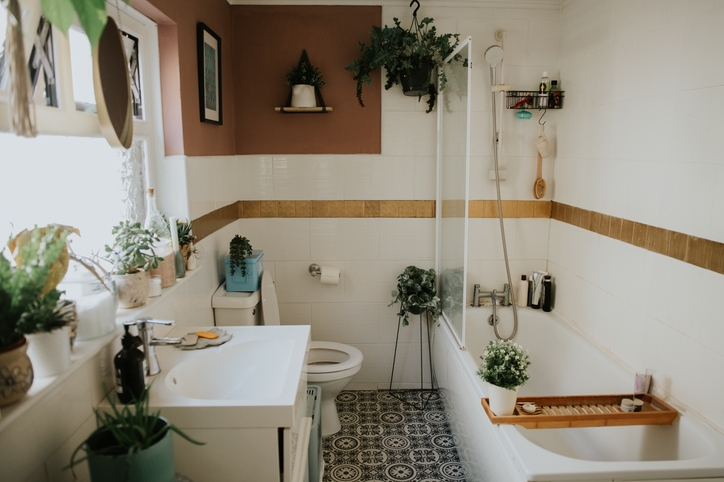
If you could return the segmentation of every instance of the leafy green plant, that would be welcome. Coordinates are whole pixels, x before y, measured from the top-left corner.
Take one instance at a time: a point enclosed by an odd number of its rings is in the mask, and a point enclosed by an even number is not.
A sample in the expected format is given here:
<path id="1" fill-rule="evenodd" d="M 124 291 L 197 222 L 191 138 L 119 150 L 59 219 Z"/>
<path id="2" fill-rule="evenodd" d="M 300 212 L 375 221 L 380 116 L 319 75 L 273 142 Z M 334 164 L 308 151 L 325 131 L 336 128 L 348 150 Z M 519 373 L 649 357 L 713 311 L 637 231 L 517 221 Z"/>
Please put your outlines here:
<path id="1" fill-rule="evenodd" d="M 157 268 L 159 261 L 163 261 L 163 258 L 156 256 L 154 249 L 154 243 L 160 241 L 157 235 L 142 228 L 140 222 L 121 221 L 118 225 L 113 227 L 112 234 L 116 236 L 113 246 L 105 245 L 105 251 L 107 255 L 105 259 L 113 263 L 113 273 L 117 275 L 132 274 L 138 272 L 142 269 L 146 271 L 152 268 Z"/>
<path id="2" fill-rule="evenodd" d="M 530 377 L 527 370 L 531 363 L 527 351 L 516 343 L 510 341 L 492 340 L 486 347 L 483 356 L 480 357 L 483 361 L 480 368 L 477 373 L 481 379 L 496 386 L 510 390 L 514 390 L 528 381 Z"/>
<path id="3" fill-rule="evenodd" d="M 45 228 L 35 227 L 17 247 L 16 260 L 17 265 L 14 269 L 7 258 L 0 254 L 0 348 L 19 341 L 24 335 L 40 331 L 49 331 L 66 323 L 64 318 L 54 318 L 61 292 L 55 289 L 64 272 L 57 281 L 53 281 L 53 272 L 58 261 L 66 250 L 66 239 L 69 232 L 64 226 L 52 225 Z"/>
<path id="4" fill-rule="evenodd" d="M 252 247 L 248 239 L 237 234 L 231 241 L 229 254 L 230 260 L 230 272 L 233 277 L 236 268 L 239 268 L 242 276 L 246 276 L 246 264 L 245 259 L 252 254 Z"/>
<path id="5" fill-rule="evenodd" d="M 106 5 L 104 0 L 74 0 L 70 1 L 66 0 L 61 1 L 57 0 L 40 0 L 40 4 L 43 10 L 45 17 L 55 26 L 63 32 L 67 34 L 68 29 L 72 23 L 76 14 L 81 24 L 89 39 L 91 46 L 94 47 L 100 38 L 107 21 Z M 131 0 L 125 0 L 128 4 Z"/>
<path id="6" fill-rule="evenodd" d="M 317 67 L 312 65 L 306 58 L 303 58 L 297 66 L 292 66 L 286 75 L 287 79 L 287 85 L 293 85 L 306 84 L 321 88 L 325 83 L 321 72 Z"/>
<path id="7" fill-rule="evenodd" d="M 191 233 L 192 229 L 192 223 L 187 220 L 185 221 L 178 221 L 177 226 L 177 230 L 179 242 L 179 245 L 182 246 L 188 245 L 195 241 L 196 237 Z"/>
<path id="8" fill-rule="evenodd" d="M 434 269 L 427 270 L 419 268 L 415 266 L 408 266 L 397 278 L 397 290 L 392 292 L 393 300 L 387 305 L 390 306 L 399 301 L 400 303 L 400 310 L 397 315 L 403 318 L 403 326 L 407 326 L 409 322 L 408 312 L 412 312 L 416 314 L 426 310 L 432 315 L 433 319 L 437 319 L 441 313 L 441 302 L 437 295 L 436 286 L 436 274 Z"/>
<path id="9" fill-rule="evenodd" d="M 206 443 L 194 440 L 172 424 L 161 418 L 160 410 L 151 414 L 149 407 L 149 397 L 150 385 L 147 385 L 138 397 L 131 404 L 125 405 L 119 410 L 113 397 L 109 394 L 107 398 L 112 411 L 104 412 L 94 408 L 98 428 L 75 449 L 71 456 L 70 464 L 66 467 L 71 469 L 94 455 L 125 456 L 129 459 L 135 454 L 150 447 L 165 437 L 169 430 L 174 432 L 186 440 L 199 446 Z M 102 447 L 98 447 L 99 437 L 105 442 Z M 82 449 L 86 454 L 78 459 L 76 458 Z"/>
<path id="10" fill-rule="evenodd" d="M 363 84 L 372 85 L 371 72 L 379 67 L 384 67 L 386 76 L 385 90 L 389 90 L 392 86 L 400 83 L 400 77 L 426 65 L 438 70 L 439 89 L 443 90 L 447 81 L 446 74 L 441 68 L 445 59 L 454 51 L 459 42 L 459 34 L 448 34 L 438 35 L 432 19 L 427 17 L 418 23 L 415 16 L 412 27 L 407 30 L 401 27 L 399 19 L 394 17 L 394 27 L 373 27 L 371 34 L 371 41 L 370 45 L 360 42 L 361 57 L 344 68 L 354 74 L 358 102 L 363 108 L 362 92 Z M 428 99 L 427 114 L 433 110 L 438 90 L 435 84 L 435 79 L 431 76 L 427 91 Z M 453 60 L 460 60 L 459 55 Z"/>

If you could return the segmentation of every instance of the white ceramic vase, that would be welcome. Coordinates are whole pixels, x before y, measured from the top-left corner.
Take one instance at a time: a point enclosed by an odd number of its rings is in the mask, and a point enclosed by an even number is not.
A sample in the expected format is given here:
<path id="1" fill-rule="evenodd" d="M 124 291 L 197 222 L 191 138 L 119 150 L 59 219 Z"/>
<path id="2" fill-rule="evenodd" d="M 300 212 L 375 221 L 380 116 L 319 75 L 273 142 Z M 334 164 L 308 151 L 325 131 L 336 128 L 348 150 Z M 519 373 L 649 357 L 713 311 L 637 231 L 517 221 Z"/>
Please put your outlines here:
<path id="1" fill-rule="evenodd" d="M 26 335 L 28 342 L 28 354 L 33 365 L 33 369 L 36 377 L 48 377 L 57 375 L 68 369 L 70 365 L 70 340 L 69 327 L 66 326 L 49 332 Z"/>
<path id="2" fill-rule="evenodd" d="M 498 416 L 508 416 L 513 414 L 517 400 L 518 386 L 513 390 L 509 390 L 492 384 L 488 382 L 489 405 L 493 413 Z"/>
<path id="3" fill-rule="evenodd" d="M 112 275 L 118 291 L 119 308 L 131 308 L 143 305 L 148 301 L 150 290 L 150 277 L 148 272 L 144 271 L 140 271 L 136 273 L 121 275 Z"/>
<path id="4" fill-rule="evenodd" d="M 292 94 L 291 107 L 316 107 L 316 101 L 315 90 L 312 85 L 302 84 L 292 85 Z"/>

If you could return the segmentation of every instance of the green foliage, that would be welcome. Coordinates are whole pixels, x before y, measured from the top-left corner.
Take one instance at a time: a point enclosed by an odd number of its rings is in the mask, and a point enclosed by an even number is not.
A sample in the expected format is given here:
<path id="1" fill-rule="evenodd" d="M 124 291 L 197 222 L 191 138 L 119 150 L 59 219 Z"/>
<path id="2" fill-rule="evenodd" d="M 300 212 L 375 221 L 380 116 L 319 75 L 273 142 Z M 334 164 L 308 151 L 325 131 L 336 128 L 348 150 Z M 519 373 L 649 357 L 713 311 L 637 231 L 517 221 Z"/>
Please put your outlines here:
<path id="1" fill-rule="evenodd" d="M 75 16 L 77 15 L 83 29 L 86 33 L 92 47 L 96 46 L 101 36 L 107 22 L 107 17 L 105 0 L 40 0 L 40 4 L 44 15 L 50 23 L 63 32 L 67 34 L 68 29 L 71 25 Z M 124 0 L 127 4 L 131 0 Z"/>
<path id="2" fill-rule="evenodd" d="M 52 265 L 62 254 L 66 245 L 67 232 L 61 226 L 50 226 L 43 230 L 35 226 L 28 241 L 19 247 L 22 264 L 13 268 L 6 256 L 0 255 L 0 347 L 9 345 L 21 339 L 24 335 L 39 331 L 49 331 L 66 323 L 62 319 L 55 319 L 57 303 L 61 293 L 53 287 L 49 290 L 46 285 L 51 272 Z"/>
<path id="3" fill-rule="evenodd" d="M 325 83 L 321 72 L 317 67 L 312 65 L 308 61 L 304 60 L 296 66 L 291 67 L 287 74 L 287 85 L 293 85 L 306 84 L 321 88 Z"/>
<path id="4" fill-rule="evenodd" d="M 517 344 L 509 341 L 494 340 L 489 342 L 484 352 L 483 356 L 480 357 L 483 361 L 480 368 L 477 373 L 480 378 L 489 383 L 510 390 L 512 390 L 528 381 L 530 377 L 527 370 L 531 363 L 529 359 L 527 351 Z"/>
<path id="5" fill-rule="evenodd" d="M 420 312 L 427 310 L 435 321 L 441 314 L 441 304 L 440 300 L 437 296 L 436 285 L 436 274 L 434 269 L 426 270 L 413 266 L 409 266 L 397 278 L 397 291 L 392 291 L 393 300 L 387 305 L 390 306 L 399 301 L 400 303 L 400 310 L 397 315 L 403 318 L 403 326 L 407 326 L 409 322 L 408 314 L 411 310 Z"/>
<path id="6" fill-rule="evenodd" d="M 180 246 L 188 245 L 193 242 L 197 238 L 191 233 L 192 227 L 192 222 L 188 221 L 177 221 L 177 230 L 179 241 Z"/>
<path id="7" fill-rule="evenodd" d="M 119 410 L 113 397 L 109 394 L 107 398 L 111 408 L 111 412 L 102 412 L 94 408 L 99 429 L 92 434 L 77 447 L 71 456 L 70 464 L 66 468 L 72 469 L 76 465 L 88 459 L 90 455 L 126 456 L 129 460 L 135 454 L 150 447 L 165 437 L 169 430 L 176 433 L 186 440 L 199 446 L 206 443 L 194 440 L 172 424 L 161 418 L 159 410 L 151 414 L 149 407 L 149 395 L 150 385 L 147 385 L 137 399 L 133 399 L 133 404 L 125 405 Z M 109 436 L 103 438 L 109 442 L 105 447 L 91 447 L 94 434 L 100 431 L 106 431 Z M 77 460 L 76 458 L 81 450 L 85 451 L 86 455 Z"/>
<path id="8" fill-rule="evenodd" d="M 234 237 L 230 243 L 230 249 L 229 253 L 230 259 L 230 272 L 233 277 L 236 268 L 240 268 L 242 276 L 246 276 L 246 264 L 245 259 L 252 254 L 252 247 L 248 239 L 237 234 Z"/>
<path id="9" fill-rule="evenodd" d="M 419 24 L 419 30 L 406 30 L 401 27 L 399 19 L 394 17 L 395 27 L 373 27 L 371 34 L 371 43 L 367 45 L 360 41 L 361 58 L 350 63 L 344 69 L 353 73 L 356 82 L 357 96 L 360 106 L 364 107 L 362 96 L 363 84 L 372 85 L 370 73 L 378 67 L 384 67 L 386 72 L 385 90 L 400 83 L 400 75 L 405 74 L 426 64 L 430 65 L 432 69 L 438 69 L 439 89 L 443 90 L 447 81 L 446 76 L 441 68 L 444 60 L 452 53 L 459 43 L 459 34 L 451 34 L 437 35 L 436 28 L 432 25 L 433 19 L 425 17 Z M 428 113 L 432 111 L 438 90 L 432 78 L 428 88 Z M 454 60 L 460 60 L 457 55 Z"/>
<path id="10" fill-rule="evenodd" d="M 116 237 L 113 246 L 105 245 L 105 251 L 107 255 L 106 259 L 113 263 L 113 273 L 119 275 L 136 273 L 142 269 L 146 271 L 158 267 L 158 262 L 164 259 L 155 255 L 154 243 L 160 241 L 156 234 L 142 228 L 140 222 L 121 221 L 119 225 L 113 227 L 112 232 Z"/>

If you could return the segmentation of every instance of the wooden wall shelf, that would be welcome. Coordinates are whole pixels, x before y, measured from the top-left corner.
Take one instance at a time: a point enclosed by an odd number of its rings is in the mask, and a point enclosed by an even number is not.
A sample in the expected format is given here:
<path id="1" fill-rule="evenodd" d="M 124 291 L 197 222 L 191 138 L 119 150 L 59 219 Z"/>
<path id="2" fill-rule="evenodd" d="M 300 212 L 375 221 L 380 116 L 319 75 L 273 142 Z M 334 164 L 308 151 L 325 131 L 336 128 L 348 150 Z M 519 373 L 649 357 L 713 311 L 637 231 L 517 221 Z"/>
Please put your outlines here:
<path id="1" fill-rule="evenodd" d="M 275 112 L 288 113 L 327 113 L 333 111 L 333 107 L 275 107 Z"/>
<path id="2" fill-rule="evenodd" d="M 491 410 L 487 398 L 483 398 L 481 402 L 491 421 L 496 424 L 517 424 L 529 429 L 643 425 L 671 425 L 678 416 L 678 411 L 653 395 L 638 395 L 637 397 L 645 402 L 640 412 L 624 412 L 619 408 L 622 398 L 632 398 L 631 394 L 617 395 L 556 396 L 540 397 L 518 397 L 514 414 L 510 416 L 495 416 Z M 519 408 L 524 403 L 534 403 L 540 410 L 533 414 L 528 414 Z"/>

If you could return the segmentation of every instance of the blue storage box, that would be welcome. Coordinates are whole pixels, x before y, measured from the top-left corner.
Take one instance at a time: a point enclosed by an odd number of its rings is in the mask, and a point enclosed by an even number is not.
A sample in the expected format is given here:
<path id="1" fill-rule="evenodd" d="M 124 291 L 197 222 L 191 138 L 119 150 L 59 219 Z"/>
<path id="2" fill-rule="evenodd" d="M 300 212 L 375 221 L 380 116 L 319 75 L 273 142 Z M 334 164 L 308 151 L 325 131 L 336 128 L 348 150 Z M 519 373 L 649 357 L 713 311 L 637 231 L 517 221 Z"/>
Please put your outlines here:
<path id="1" fill-rule="evenodd" d="M 246 276 L 242 276 L 241 267 L 235 268 L 234 275 L 231 275 L 230 264 L 230 260 L 228 256 L 225 259 L 226 281 L 226 292 L 253 292 L 258 290 L 260 286 L 261 276 L 263 272 L 263 250 L 252 250 L 252 254 L 245 259 L 246 267 Z"/>

